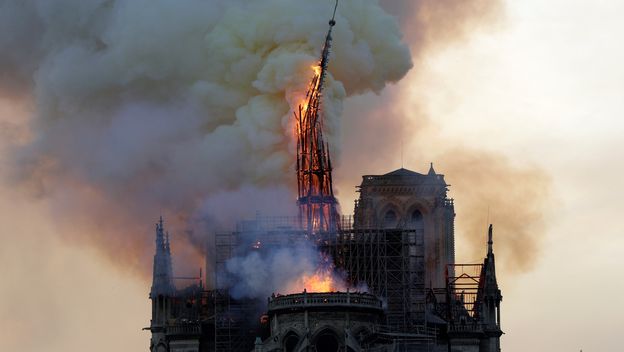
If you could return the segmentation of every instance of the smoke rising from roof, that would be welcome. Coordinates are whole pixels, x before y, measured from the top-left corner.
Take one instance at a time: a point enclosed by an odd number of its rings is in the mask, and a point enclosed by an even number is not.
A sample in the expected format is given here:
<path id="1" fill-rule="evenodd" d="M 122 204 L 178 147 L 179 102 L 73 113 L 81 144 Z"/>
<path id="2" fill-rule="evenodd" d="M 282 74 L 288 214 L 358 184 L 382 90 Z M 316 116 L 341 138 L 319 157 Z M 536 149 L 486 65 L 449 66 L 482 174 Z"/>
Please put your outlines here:
<path id="1" fill-rule="evenodd" d="M 73 240 L 97 246 L 127 264 L 148 263 L 149 255 L 141 248 L 152 242 L 149 222 L 163 212 L 178 231 L 187 230 L 187 241 L 201 245 L 207 230 L 230 225 L 259 206 L 263 212 L 287 213 L 294 202 L 294 153 L 291 107 L 296 106 L 305 90 L 322 45 L 334 1 L 274 0 L 260 2 L 187 0 L 173 2 L 166 0 L 71 0 L 57 1 L 30 0 L 3 2 L 0 14 L 0 45 L 5 49 L 0 57 L 0 96 L 25 96 L 31 98 L 36 110 L 29 120 L 31 137 L 13 147 L 14 175 L 30 191 L 49 200 L 60 223 L 72 223 L 66 231 Z M 408 48 L 402 42 L 397 22 L 374 1 L 344 0 L 340 3 L 334 35 L 335 45 L 326 86 L 324 107 L 327 133 L 334 152 L 338 154 L 339 119 L 345 96 L 383 89 L 386 84 L 401 79 L 412 66 Z M 216 203 L 230 204 L 245 198 L 226 215 Z M 178 239 L 174 240 L 177 252 L 192 255 Z"/>
<path id="2" fill-rule="evenodd" d="M 343 206 L 347 203 L 344 199 L 354 199 L 353 184 L 362 174 L 382 174 L 400 167 L 402 153 L 404 166 L 425 173 L 430 161 L 434 162 L 436 171 L 443 173 L 450 184 L 450 197 L 455 197 L 457 249 L 457 260 L 475 262 L 484 257 L 488 219 L 495 224 L 494 239 L 498 262 L 503 264 L 498 268 L 510 272 L 530 271 L 539 256 L 540 245 L 546 234 L 548 210 L 551 205 L 551 179 L 545 171 L 534 165 L 526 165 L 523 160 L 512 161 L 501 151 L 482 150 L 459 139 L 452 139 L 445 135 L 445 119 L 430 112 L 428 97 L 435 96 L 434 82 L 421 79 L 421 74 L 427 70 L 427 61 L 445 47 L 469 37 L 471 33 L 500 24 L 504 17 L 502 5 L 498 0 L 465 1 L 461 0 L 426 1 L 396 1 L 388 0 L 381 3 L 387 10 L 399 17 L 416 66 L 400 84 L 387 90 L 379 97 L 368 95 L 351 98 L 344 113 L 344 137 L 342 162 L 335 173 Z M 451 107 L 455 103 L 446 96 L 444 103 Z"/>
<path id="3" fill-rule="evenodd" d="M 74 242 L 95 245 L 132 268 L 149 269 L 151 235 L 149 223 L 163 212 L 173 226 L 175 237 L 175 251 L 188 259 L 196 253 L 209 229 L 228 227 L 238 218 L 252 216 L 259 209 L 264 213 L 291 213 L 294 199 L 293 144 L 290 109 L 305 90 L 326 32 L 333 1 L 321 2 L 273 0 L 264 2 L 187 0 L 183 1 L 26 0 L 2 2 L 0 16 L 0 93 L 3 100 L 32 101 L 25 110 L 33 114 L 17 122 L 9 117 L 3 118 L 4 134 L 15 143 L 11 151 L 13 177 L 32 193 L 47 200 L 60 224 L 70 224 L 65 231 Z M 464 1 L 460 0 L 381 1 L 382 9 L 376 1 L 343 0 L 340 4 L 325 98 L 326 125 L 338 171 L 340 192 L 351 189 L 364 171 L 361 165 L 378 166 L 380 172 L 389 171 L 387 156 L 399 154 L 397 131 L 414 138 L 404 144 L 411 160 L 442 161 L 438 170 L 446 173 L 458 202 L 458 236 L 468 235 L 472 257 L 478 258 L 485 229 L 480 219 L 489 204 L 497 224 L 497 245 L 518 269 L 528 268 L 543 230 L 543 215 L 548 193 L 548 179 L 541 170 L 514 166 L 503 156 L 466 147 L 443 140 L 421 103 L 395 89 L 374 100 L 363 96 L 344 116 L 349 129 L 342 132 L 339 119 L 345 97 L 371 91 L 379 93 L 387 83 L 400 80 L 411 67 L 410 51 L 417 64 L 412 77 L 425 67 L 425 56 L 497 19 L 501 9 L 499 0 Z M 466 165 L 465 160 L 480 161 L 490 172 L 485 175 Z M 409 47 L 402 42 L 399 25 L 383 9 L 398 17 Z M 521 179 L 524 192 L 509 192 Z M 479 178 L 488 177 L 487 186 Z"/>

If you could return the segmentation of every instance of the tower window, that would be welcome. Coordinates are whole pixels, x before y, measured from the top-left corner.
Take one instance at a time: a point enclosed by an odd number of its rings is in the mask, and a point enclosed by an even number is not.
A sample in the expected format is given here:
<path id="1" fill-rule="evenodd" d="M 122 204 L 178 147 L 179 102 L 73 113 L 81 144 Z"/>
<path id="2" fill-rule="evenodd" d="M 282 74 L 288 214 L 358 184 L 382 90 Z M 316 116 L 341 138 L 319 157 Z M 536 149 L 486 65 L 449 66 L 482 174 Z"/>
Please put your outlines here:
<path id="1" fill-rule="evenodd" d="M 411 222 L 414 228 L 423 228 L 424 226 L 423 216 L 421 212 L 417 209 L 413 211 L 411 215 Z"/>
<path id="2" fill-rule="evenodd" d="M 384 218 L 384 227 L 388 228 L 395 227 L 396 227 L 397 223 L 397 215 L 395 211 L 393 210 L 389 210 L 385 213 Z"/>
<path id="3" fill-rule="evenodd" d="M 414 212 L 412 214 L 412 221 L 422 221 L 423 217 L 421 212 L 418 210 L 414 210 Z"/>

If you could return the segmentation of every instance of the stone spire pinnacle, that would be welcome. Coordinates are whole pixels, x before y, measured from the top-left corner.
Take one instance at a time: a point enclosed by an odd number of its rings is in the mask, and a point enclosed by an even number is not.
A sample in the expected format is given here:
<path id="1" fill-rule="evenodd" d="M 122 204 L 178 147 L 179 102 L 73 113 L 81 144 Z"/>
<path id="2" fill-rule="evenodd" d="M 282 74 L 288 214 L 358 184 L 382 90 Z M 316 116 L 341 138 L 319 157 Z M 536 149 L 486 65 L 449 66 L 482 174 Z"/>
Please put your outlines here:
<path id="1" fill-rule="evenodd" d="M 165 234 L 163 217 L 161 216 L 156 224 L 156 229 L 155 252 L 153 264 L 153 280 L 150 294 L 152 297 L 163 294 L 165 295 L 173 293 L 174 289 L 169 241 L 169 234 Z"/>
<path id="2" fill-rule="evenodd" d="M 428 172 L 428 175 L 431 176 L 435 176 L 436 174 L 435 170 L 434 169 L 432 161 L 430 164 L 430 168 Z"/>
<path id="3" fill-rule="evenodd" d="M 496 297 L 500 295 L 497 282 L 495 268 L 495 257 L 493 251 L 493 227 L 490 223 L 488 230 L 488 248 L 487 255 L 484 261 L 483 272 L 483 277 L 485 285 L 486 292 L 492 292 L 496 293 Z"/>
<path id="4" fill-rule="evenodd" d="M 492 224 L 489 225 L 488 234 L 488 256 L 491 255 L 493 255 L 493 228 Z"/>

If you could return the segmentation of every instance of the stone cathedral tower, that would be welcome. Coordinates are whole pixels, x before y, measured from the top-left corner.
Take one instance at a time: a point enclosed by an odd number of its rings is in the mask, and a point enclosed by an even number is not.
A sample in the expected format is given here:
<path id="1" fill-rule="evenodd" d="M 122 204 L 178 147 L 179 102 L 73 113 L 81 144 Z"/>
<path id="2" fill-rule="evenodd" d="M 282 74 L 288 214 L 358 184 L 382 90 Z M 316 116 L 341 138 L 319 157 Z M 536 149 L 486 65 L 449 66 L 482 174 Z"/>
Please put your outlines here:
<path id="1" fill-rule="evenodd" d="M 447 197 L 448 187 L 444 179 L 444 175 L 436 174 L 432 164 L 427 174 L 422 174 L 402 168 L 383 175 L 371 175 L 363 176 L 362 184 L 358 188 L 360 195 L 356 202 L 354 214 L 354 227 L 361 229 L 381 228 L 390 229 L 413 229 L 423 234 L 425 253 L 425 286 L 430 287 L 444 287 L 446 283 L 446 270 L 448 265 L 455 263 L 454 240 L 454 209 L 453 200 Z"/>

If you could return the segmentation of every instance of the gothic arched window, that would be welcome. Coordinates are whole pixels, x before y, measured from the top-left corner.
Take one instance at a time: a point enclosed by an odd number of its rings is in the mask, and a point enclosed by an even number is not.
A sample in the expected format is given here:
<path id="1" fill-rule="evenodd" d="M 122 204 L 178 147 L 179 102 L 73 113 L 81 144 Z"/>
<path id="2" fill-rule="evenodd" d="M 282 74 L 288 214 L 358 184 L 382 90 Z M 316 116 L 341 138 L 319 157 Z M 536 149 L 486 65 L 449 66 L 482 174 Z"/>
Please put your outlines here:
<path id="1" fill-rule="evenodd" d="M 314 345 L 315 345 L 317 351 L 337 352 L 340 348 L 340 343 L 337 334 L 331 330 L 327 329 L 317 335 Z"/>
<path id="2" fill-rule="evenodd" d="M 391 228 L 396 227 L 397 223 L 397 215 L 395 211 L 391 209 L 385 212 L 383 221 L 385 229 L 386 228 Z"/>
<path id="3" fill-rule="evenodd" d="M 422 213 L 417 209 L 416 209 L 412 212 L 410 220 L 414 228 L 423 228 L 424 226 L 424 222 Z"/>

